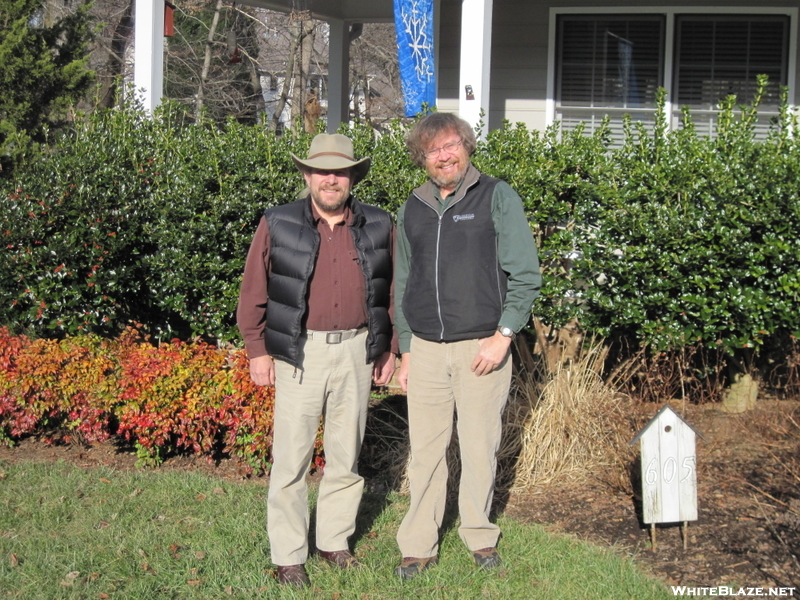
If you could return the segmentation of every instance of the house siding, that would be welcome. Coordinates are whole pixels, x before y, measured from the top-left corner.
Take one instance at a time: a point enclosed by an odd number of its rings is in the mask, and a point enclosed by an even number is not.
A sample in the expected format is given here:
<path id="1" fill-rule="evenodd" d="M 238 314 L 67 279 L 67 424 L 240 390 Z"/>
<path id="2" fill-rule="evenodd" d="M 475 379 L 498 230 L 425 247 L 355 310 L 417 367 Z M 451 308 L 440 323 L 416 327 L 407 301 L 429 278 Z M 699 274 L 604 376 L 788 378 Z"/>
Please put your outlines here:
<path id="1" fill-rule="evenodd" d="M 490 99 L 489 128 L 500 127 L 504 118 L 513 123 L 520 122 L 533 129 L 543 129 L 546 125 L 546 113 L 549 11 L 541 2 L 495 2 L 493 23 L 492 80 L 492 91 Z"/>
<path id="2" fill-rule="evenodd" d="M 457 111 L 460 67 L 461 2 L 452 0 L 442 0 L 441 7 L 437 47 L 438 53 L 437 71 L 438 103 L 439 109 Z"/>

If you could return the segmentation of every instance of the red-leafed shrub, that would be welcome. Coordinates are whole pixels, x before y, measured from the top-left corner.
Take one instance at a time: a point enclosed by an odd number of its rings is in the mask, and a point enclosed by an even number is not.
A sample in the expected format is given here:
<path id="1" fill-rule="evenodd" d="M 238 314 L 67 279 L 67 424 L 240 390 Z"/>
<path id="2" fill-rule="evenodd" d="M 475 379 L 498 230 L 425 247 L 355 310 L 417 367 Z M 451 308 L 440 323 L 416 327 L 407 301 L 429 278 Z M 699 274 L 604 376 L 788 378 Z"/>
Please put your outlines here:
<path id="1" fill-rule="evenodd" d="M 224 354 L 206 343 L 186 343 L 176 340 L 156 347 L 146 343 L 132 343 L 124 336 L 118 348 L 120 371 L 119 388 L 120 404 L 117 414 L 119 421 L 119 434 L 135 443 L 141 461 L 159 463 L 167 452 L 186 450 L 210 456 L 219 430 L 219 408 L 229 388 Z"/>
<path id="2" fill-rule="evenodd" d="M 26 412 L 19 407 L 11 390 L 16 378 L 17 366 L 17 359 L 27 341 L 25 337 L 11 335 L 7 328 L 0 327 L 0 443 L 8 443 L 12 435 L 11 431 L 28 430 L 35 428 L 37 419 L 33 418 L 33 425 L 24 421 L 31 418 L 26 416 Z"/>
<path id="3" fill-rule="evenodd" d="M 246 469 L 259 472 L 268 470 L 271 462 L 272 430 L 274 411 L 274 389 L 255 385 L 250 377 L 247 357 L 243 349 L 230 354 L 230 375 L 231 393 L 224 399 L 220 413 L 220 421 L 226 431 L 225 440 L 225 450 L 241 460 Z"/>
<path id="4" fill-rule="evenodd" d="M 86 442 L 104 441 L 111 436 L 115 417 L 114 413 L 118 401 L 117 384 L 118 367 L 113 358 L 113 344 L 94 336 L 86 335 L 65 339 L 52 346 L 52 341 L 38 340 L 33 345 L 43 344 L 46 351 L 42 356 L 54 371 L 53 383 L 50 388 L 55 402 L 52 413 L 55 423 L 78 435 Z"/>
<path id="5" fill-rule="evenodd" d="M 224 452 L 238 458 L 247 473 L 267 471 L 271 462 L 274 389 L 256 386 L 250 378 L 247 358 L 244 350 L 222 350 L 203 342 L 184 342 L 177 340 L 156 346 L 143 339 L 135 329 L 129 328 L 116 340 L 106 340 L 94 335 L 85 335 L 59 340 L 31 340 L 23 336 L 12 336 L 6 328 L 0 328 L 0 443 L 10 444 L 24 436 L 34 434 L 69 441 L 74 437 L 85 443 L 101 441 L 115 435 L 136 446 L 141 465 L 157 465 L 171 452 L 189 452 L 211 458 Z M 314 466 L 322 468 L 321 436 L 317 437 Z"/>
<path id="6" fill-rule="evenodd" d="M 32 341 L 25 337 L 11 337 L 6 329 L 1 329 L 0 337 L 0 439 L 13 439 L 29 434 L 58 428 L 79 436 L 88 442 L 105 440 L 110 436 L 116 399 L 115 380 L 115 365 L 111 357 L 108 343 L 94 336 L 80 336 L 59 341 L 41 339 Z"/>

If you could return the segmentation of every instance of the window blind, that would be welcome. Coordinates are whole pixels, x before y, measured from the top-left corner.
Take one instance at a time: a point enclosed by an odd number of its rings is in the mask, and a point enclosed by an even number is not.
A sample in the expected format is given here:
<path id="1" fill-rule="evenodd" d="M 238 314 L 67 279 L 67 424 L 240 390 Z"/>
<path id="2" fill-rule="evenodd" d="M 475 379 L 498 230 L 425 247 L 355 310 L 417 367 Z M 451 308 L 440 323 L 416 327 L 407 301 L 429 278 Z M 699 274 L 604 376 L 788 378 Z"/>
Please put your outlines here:
<path id="1" fill-rule="evenodd" d="M 780 15 L 677 15 L 676 26 L 675 96 L 678 104 L 705 110 L 714 110 L 728 95 L 735 95 L 739 104 L 751 103 L 756 93 L 756 75 L 766 74 L 769 78 L 767 93 L 762 100 L 762 109 L 779 105 L 780 87 L 787 84 L 789 31 L 789 17 Z"/>
<path id="2" fill-rule="evenodd" d="M 635 108 L 654 107 L 657 87 L 662 84 L 664 17 L 660 15 L 621 15 L 617 16 L 561 15 L 558 21 L 558 59 L 557 102 L 562 106 Z"/>

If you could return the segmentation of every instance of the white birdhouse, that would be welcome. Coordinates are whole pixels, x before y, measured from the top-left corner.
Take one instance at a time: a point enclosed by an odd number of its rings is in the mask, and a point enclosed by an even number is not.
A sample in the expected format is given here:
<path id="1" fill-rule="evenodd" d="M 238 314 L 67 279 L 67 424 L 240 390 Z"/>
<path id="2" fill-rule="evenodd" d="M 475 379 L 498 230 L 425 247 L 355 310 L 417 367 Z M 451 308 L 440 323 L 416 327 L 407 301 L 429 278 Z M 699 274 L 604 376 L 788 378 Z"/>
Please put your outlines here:
<path id="1" fill-rule="evenodd" d="M 679 522 L 683 524 L 684 544 L 686 548 L 686 526 L 688 521 L 697 520 L 697 486 L 695 440 L 696 435 L 700 435 L 669 406 L 665 405 L 633 439 L 631 445 L 639 439 L 641 455 L 641 467 L 643 522 L 651 525 L 651 533 L 655 547 L 655 523 L 672 523 Z"/>

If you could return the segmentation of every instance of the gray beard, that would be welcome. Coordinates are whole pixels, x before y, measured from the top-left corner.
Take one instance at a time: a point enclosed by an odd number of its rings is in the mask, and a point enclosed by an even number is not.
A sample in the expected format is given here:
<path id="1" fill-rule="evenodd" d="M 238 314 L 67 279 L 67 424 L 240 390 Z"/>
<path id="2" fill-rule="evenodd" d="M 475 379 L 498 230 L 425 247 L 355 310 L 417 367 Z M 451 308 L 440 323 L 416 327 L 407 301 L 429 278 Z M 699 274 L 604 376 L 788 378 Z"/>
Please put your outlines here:
<path id="1" fill-rule="evenodd" d="M 312 199 L 318 211 L 325 214 L 334 215 L 338 213 L 347 202 L 349 196 L 343 200 L 335 205 L 325 205 L 318 200 L 312 197 Z"/>
<path id="2" fill-rule="evenodd" d="M 466 176 L 468 168 L 464 168 L 463 171 L 457 173 L 454 181 L 444 180 L 440 178 L 431 176 L 431 181 L 439 188 L 445 187 L 454 189 L 458 187 L 464 180 Z"/>

